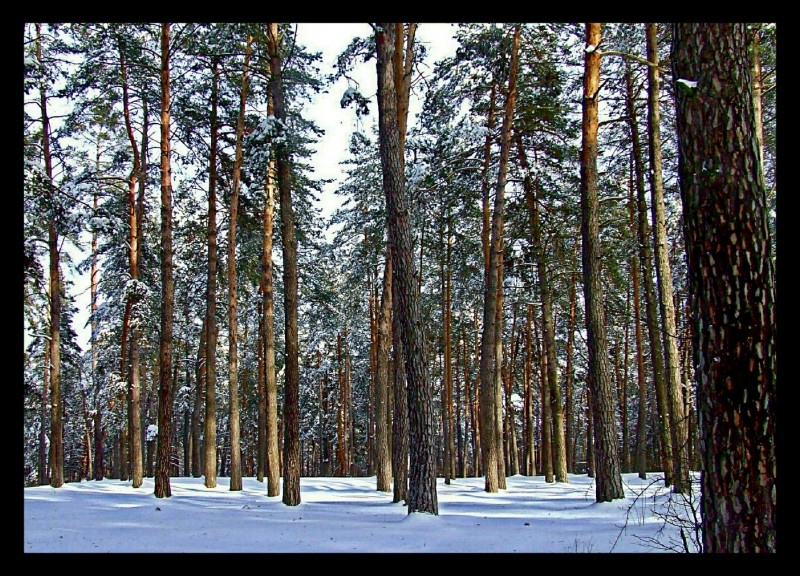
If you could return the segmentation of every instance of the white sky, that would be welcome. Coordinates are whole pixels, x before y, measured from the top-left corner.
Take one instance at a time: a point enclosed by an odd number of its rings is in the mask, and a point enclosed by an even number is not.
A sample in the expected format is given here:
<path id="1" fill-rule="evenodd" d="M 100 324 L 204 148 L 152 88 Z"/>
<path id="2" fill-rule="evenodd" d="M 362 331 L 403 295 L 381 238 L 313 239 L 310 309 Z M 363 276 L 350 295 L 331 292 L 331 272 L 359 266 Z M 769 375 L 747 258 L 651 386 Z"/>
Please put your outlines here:
<path id="1" fill-rule="evenodd" d="M 205 488 L 202 478 L 172 477 L 170 498 L 155 498 L 153 478 L 146 478 L 141 488 L 133 489 L 130 482 L 110 479 L 65 484 L 56 490 L 48 486 L 24 488 L 24 552 L 89 553 L 232 552 L 309 553 L 405 553 L 428 552 L 451 553 L 617 553 L 681 551 L 679 528 L 673 523 L 665 525 L 664 514 L 687 513 L 683 499 L 664 488 L 661 475 L 653 472 L 643 481 L 635 473 L 622 475 L 627 498 L 596 504 L 594 481 L 585 475 L 569 475 L 569 483 L 545 483 L 543 476 L 514 476 L 507 479 L 507 489 L 491 495 L 484 491 L 484 477 L 453 479 L 450 485 L 437 481 L 439 515 L 409 514 L 403 503 L 392 503 L 392 494 L 376 491 L 376 478 L 300 478 L 301 504 L 287 507 L 280 497 L 266 497 L 266 485 L 251 477 L 244 477 L 242 491 L 229 491 L 229 478 L 219 477 L 216 489 Z M 699 495 L 699 476 L 695 478 L 695 488 Z M 672 512 L 668 508 L 670 498 L 674 498 Z"/>

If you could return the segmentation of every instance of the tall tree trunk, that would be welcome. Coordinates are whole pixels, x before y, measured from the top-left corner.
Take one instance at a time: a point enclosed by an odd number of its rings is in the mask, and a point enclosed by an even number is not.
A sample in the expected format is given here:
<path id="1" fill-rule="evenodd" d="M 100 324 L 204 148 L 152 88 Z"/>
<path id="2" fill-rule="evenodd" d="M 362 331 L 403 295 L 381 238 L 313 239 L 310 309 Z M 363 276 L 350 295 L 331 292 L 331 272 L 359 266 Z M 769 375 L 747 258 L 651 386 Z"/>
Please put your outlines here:
<path id="1" fill-rule="evenodd" d="M 128 421 L 130 449 L 129 453 L 132 484 L 134 488 L 140 487 L 143 481 L 142 447 L 141 438 L 140 385 L 140 374 L 138 338 L 139 334 L 137 316 L 138 310 L 136 305 L 141 298 L 138 283 L 140 266 L 138 258 L 141 254 L 139 233 L 142 229 L 138 222 L 138 207 L 136 193 L 136 183 L 141 171 L 140 154 L 131 123 L 127 71 L 127 64 L 123 47 L 120 41 L 118 47 L 122 82 L 123 112 L 126 130 L 133 154 L 133 163 L 128 180 L 128 193 L 129 235 L 128 239 L 129 255 L 129 271 L 131 282 L 126 289 L 130 312 L 129 359 L 127 378 L 128 382 Z"/>
<path id="2" fill-rule="evenodd" d="M 407 385 L 401 332 L 402 322 L 400 316 L 398 286 L 396 278 L 392 284 L 392 346 L 393 350 L 392 369 L 393 408 L 392 429 L 392 454 L 393 502 L 406 501 L 408 496 L 408 484 L 409 434 Z M 414 46 L 417 23 L 409 23 L 404 52 L 404 23 L 395 23 L 395 53 L 393 57 L 393 70 L 395 77 L 399 146 L 401 151 L 405 151 L 406 126 L 414 57 Z M 400 160 L 404 170 L 404 156 L 402 152 Z M 391 247 L 391 237 L 389 243 Z"/>
<path id="3" fill-rule="evenodd" d="M 398 310 L 402 325 L 401 329 L 407 382 L 409 422 L 409 460 L 408 513 L 420 512 L 438 515 L 438 501 L 436 489 L 435 443 L 432 402 L 433 391 L 429 378 L 421 316 L 420 299 L 415 280 L 408 202 L 406 195 L 398 123 L 396 87 L 393 72 L 396 28 L 393 23 L 380 23 L 376 28 L 377 69 L 380 151 L 387 211 L 387 224 L 392 250 L 392 263 L 394 280 L 397 284 Z"/>
<path id="4" fill-rule="evenodd" d="M 626 75 L 626 99 L 629 128 L 631 134 L 638 220 L 637 235 L 644 288 L 645 306 L 647 317 L 647 325 L 650 343 L 659 422 L 658 432 L 660 436 L 662 466 L 666 487 L 674 484 L 673 472 L 671 420 L 669 414 L 669 404 L 661 334 L 659 327 L 656 290 L 653 281 L 652 259 L 644 181 L 644 169 L 637 122 L 635 116 L 633 103 L 635 99 L 631 72 L 629 66 Z"/>
<path id="5" fill-rule="evenodd" d="M 272 259 L 275 196 L 277 173 L 275 156 L 272 152 L 269 160 L 265 183 L 265 203 L 263 213 L 262 268 L 262 282 L 263 290 L 262 303 L 264 340 L 263 348 L 265 402 L 265 449 L 267 484 L 267 496 L 274 497 L 280 495 L 280 466 L 278 420 L 278 395 L 275 365 L 273 257 Z M 268 114 L 274 115 L 274 104 L 272 94 L 268 95 Z"/>
<path id="6" fill-rule="evenodd" d="M 174 287 L 172 241 L 172 186 L 170 156 L 171 152 L 170 137 L 170 56 L 169 52 L 170 32 L 170 23 L 163 23 L 161 27 L 161 68 L 160 72 L 161 84 L 161 271 L 162 293 L 161 316 L 159 393 L 157 458 L 155 474 L 155 496 L 159 498 L 171 496 L 170 477 L 170 457 L 172 433 L 173 401 L 172 371 L 173 353 Z"/>
<path id="7" fill-rule="evenodd" d="M 601 23 L 586 23 L 585 72 L 583 82 L 583 105 L 582 146 L 580 155 L 584 294 L 586 305 L 586 323 L 589 367 L 587 377 L 591 392 L 595 455 L 596 501 L 601 502 L 624 498 L 620 469 L 617 427 L 613 402 L 614 396 L 609 372 L 603 298 L 599 228 L 599 206 L 597 184 L 597 143 L 600 61 L 600 55 L 596 49 L 601 40 Z"/>
<path id="8" fill-rule="evenodd" d="M 50 359 L 49 367 L 50 383 L 50 429 L 51 433 L 49 453 L 50 485 L 55 488 L 63 486 L 64 481 L 64 448 L 61 397 L 61 367 L 60 354 L 61 294 L 60 271 L 59 238 L 56 226 L 58 220 L 57 211 L 58 202 L 53 178 L 50 137 L 50 124 L 47 105 L 46 84 L 43 76 L 40 86 L 40 100 L 42 127 L 42 145 L 46 176 L 51 198 L 52 210 L 48 225 L 49 277 L 49 293 L 50 315 L 49 337 Z M 41 24 L 37 24 L 37 58 L 39 65 L 43 67 L 42 50 L 42 37 Z"/>
<path id="9" fill-rule="evenodd" d="M 207 229 L 208 261 L 206 300 L 206 325 L 207 333 L 206 346 L 205 409 L 204 432 L 204 485 L 208 488 L 215 488 L 217 483 L 216 384 L 216 358 L 217 336 L 216 307 L 217 253 L 216 199 L 218 130 L 217 119 L 218 93 L 218 60 L 212 57 L 212 79 L 211 98 L 209 180 Z"/>
<path id="10" fill-rule="evenodd" d="M 664 348 L 666 386 L 669 408 L 673 473 L 673 492 L 682 493 L 690 490 L 687 423 L 684 416 L 677 329 L 675 315 L 672 277 L 667 236 L 662 174 L 660 120 L 660 83 L 658 65 L 657 32 L 656 23 L 648 23 L 646 27 L 647 36 L 648 74 L 648 99 L 649 175 L 651 191 L 651 207 L 653 227 L 653 241 L 655 249 L 655 266 L 658 288 L 661 319 L 662 340 Z"/>
<path id="11" fill-rule="evenodd" d="M 672 58 L 679 151 L 679 172 L 692 309 L 694 360 L 703 465 L 701 511 L 704 552 L 776 552 L 776 323 L 774 275 L 764 178 L 760 160 L 745 23 L 702 24 L 674 24 Z"/>
<path id="12" fill-rule="evenodd" d="M 556 482 L 568 482 L 568 469 L 563 406 L 560 388 L 550 282 L 550 273 L 547 267 L 543 242 L 541 237 L 539 215 L 538 181 L 531 178 L 530 171 L 520 135 L 516 134 L 516 141 L 520 162 L 524 172 L 524 186 L 530 221 L 531 233 L 536 260 L 542 306 L 543 336 L 546 342 L 547 364 L 547 383 L 549 390 L 550 416 L 552 420 L 552 459 Z"/>
<path id="13" fill-rule="evenodd" d="M 497 283 L 494 331 L 494 363 L 492 377 L 493 381 L 494 403 L 495 448 L 497 455 L 497 487 L 502 490 L 506 489 L 506 464 L 504 444 L 504 415 L 502 369 L 503 361 L 504 301 L 503 297 L 504 253 L 503 225 L 501 221 L 500 245 L 497 254 L 498 261 L 497 268 Z"/>
<path id="14" fill-rule="evenodd" d="M 248 84 L 248 70 L 252 47 L 252 36 L 247 36 L 240 94 L 240 102 L 236 133 L 236 141 L 229 214 L 228 255 L 228 265 L 227 269 L 228 283 L 229 358 L 228 367 L 229 381 L 230 439 L 231 455 L 230 482 L 229 486 L 231 491 L 240 491 L 242 486 L 241 440 L 240 435 L 240 404 L 238 386 L 238 323 L 237 314 L 238 300 L 236 276 L 236 239 L 241 168 L 245 113 Z"/>
<path id="15" fill-rule="evenodd" d="M 503 287 L 498 273 L 502 258 L 504 198 L 511 132 L 516 94 L 517 58 L 522 27 L 516 25 L 512 46 L 509 82 L 501 138 L 501 153 L 496 191 L 492 217 L 489 265 L 485 289 L 480 363 L 482 450 L 482 463 L 485 479 L 485 491 L 493 493 L 499 491 L 502 460 L 502 453 L 498 449 L 497 396 L 497 380 L 495 376 L 495 365 L 498 360 L 496 352 L 498 291 Z"/>
<path id="16" fill-rule="evenodd" d="M 283 269 L 285 324 L 285 374 L 283 472 L 283 503 L 291 507 L 301 503 L 300 484 L 301 453 L 300 446 L 299 365 L 298 332 L 298 288 L 297 245 L 291 194 L 290 161 L 285 143 L 276 143 L 276 159 L 280 205 L 284 265 Z M 270 85 L 276 119 L 283 125 L 286 120 L 286 108 L 279 50 L 281 46 L 277 23 L 268 23 L 268 49 L 271 71 Z"/>

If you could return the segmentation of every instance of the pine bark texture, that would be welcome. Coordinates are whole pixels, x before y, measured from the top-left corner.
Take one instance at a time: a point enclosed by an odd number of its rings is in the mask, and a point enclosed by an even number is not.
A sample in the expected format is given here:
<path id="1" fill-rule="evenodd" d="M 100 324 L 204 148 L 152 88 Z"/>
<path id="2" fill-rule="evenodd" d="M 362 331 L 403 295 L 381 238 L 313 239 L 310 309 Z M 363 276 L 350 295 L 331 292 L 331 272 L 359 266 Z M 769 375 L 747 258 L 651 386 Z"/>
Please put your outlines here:
<path id="1" fill-rule="evenodd" d="M 170 465 L 173 411 L 173 392 L 172 388 L 174 291 L 172 232 L 172 186 L 170 156 L 171 151 L 170 140 L 170 59 L 169 54 L 170 32 L 170 23 L 163 23 L 161 27 L 161 67 L 160 71 L 161 99 L 161 269 L 162 294 L 161 317 L 159 389 L 158 428 L 157 459 L 155 473 L 154 494 L 159 498 L 171 496 L 170 478 Z"/>
<path id="2" fill-rule="evenodd" d="M 589 371 L 587 377 L 591 388 L 596 488 L 596 502 L 603 502 L 623 498 L 624 494 L 621 480 L 617 428 L 614 404 L 614 395 L 608 363 L 601 267 L 601 255 L 599 235 L 599 205 L 597 185 L 597 143 L 600 61 L 600 55 L 596 49 L 601 40 L 601 25 L 597 23 L 586 23 L 586 36 L 585 71 L 583 83 L 583 103 L 582 146 L 580 156 L 582 225 L 583 249 L 582 254 Z"/>
<path id="3" fill-rule="evenodd" d="M 673 26 L 672 62 L 679 150 L 679 173 L 690 284 L 695 372 L 703 473 L 701 510 L 704 552 L 776 552 L 776 324 L 774 275 L 763 172 L 761 167 L 747 45 L 746 23 L 700 24 L 681 23 Z"/>
<path id="4" fill-rule="evenodd" d="M 412 258 L 413 249 L 409 218 L 409 207 L 406 195 L 398 123 L 396 93 L 392 64 L 394 55 L 396 27 L 393 23 L 377 24 L 376 37 L 380 149 L 387 214 L 387 224 L 392 250 L 393 273 L 398 286 L 397 294 L 399 306 L 407 382 L 409 421 L 409 459 L 408 514 L 418 512 L 438 515 L 438 501 L 436 487 L 436 458 L 432 402 L 434 394 L 429 379 L 419 295 L 417 289 Z"/>

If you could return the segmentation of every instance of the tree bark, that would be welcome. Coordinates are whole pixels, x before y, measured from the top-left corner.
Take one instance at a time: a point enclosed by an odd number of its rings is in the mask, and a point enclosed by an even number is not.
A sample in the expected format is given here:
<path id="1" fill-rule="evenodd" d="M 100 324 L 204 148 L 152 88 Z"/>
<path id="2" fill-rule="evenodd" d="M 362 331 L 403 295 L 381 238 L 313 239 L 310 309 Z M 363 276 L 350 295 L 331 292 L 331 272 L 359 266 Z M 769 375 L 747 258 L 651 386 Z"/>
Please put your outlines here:
<path id="1" fill-rule="evenodd" d="M 377 344 L 377 368 L 375 381 L 375 460 L 376 490 L 384 492 L 392 492 L 391 456 L 389 444 L 389 422 L 388 418 L 389 388 L 389 348 L 391 340 L 391 310 L 392 306 L 391 295 L 392 278 L 391 251 L 387 248 L 381 299 L 379 309 Z"/>
<path id="2" fill-rule="evenodd" d="M 630 67 L 626 72 L 626 101 L 628 112 L 628 122 L 631 135 L 637 206 L 638 225 L 636 229 L 645 300 L 646 322 L 649 337 L 653 368 L 653 376 L 657 402 L 657 412 L 659 421 L 658 432 L 660 437 L 662 466 L 665 486 L 674 485 L 673 449 L 669 400 L 664 363 L 664 351 L 661 340 L 660 324 L 658 314 L 656 289 L 653 283 L 653 269 L 644 181 L 644 171 L 638 126 L 635 116 L 633 103 L 635 98 Z"/>
<path id="3" fill-rule="evenodd" d="M 301 459 L 300 440 L 298 316 L 298 289 L 297 244 L 295 236 L 294 212 L 292 207 L 290 161 L 286 143 L 275 143 L 284 263 L 283 269 L 285 330 L 285 370 L 283 476 L 283 503 L 291 507 L 301 503 L 300 485 Z M 269 23 L 267 36 L 271 71 L 270 83 L 276 120 L 283 126 L 286 119 L 286 108 L 280 54 L 281 41 L 277 23 Z"/>
<path id="4" fill-rule="evenodd" d="M 745 23 L 700 24 L 674 24 L 672 58 L 679 151 L 679 178 L 683 208 L 692 312 L 695 377 L 703 465 L 701 511 L 704 552 L 776 552 L 776 323 L 774 275 L 763 170 L 760 162 Z"/>
<path id="5" fill-rule="evenodd" d="M 218 132 L 217 119 L 218 93 L 218 60 L 212 57 L 211 118 L 208 207 L 207 236 L 208 271 L 207 276 L 206 309 L 206 327 L 207 331 L 206 344 L 205 411 L 203 451 L 204 455 L 204 485 L 208 488 L 215 488 L 217 484 L 217 445 L 216 422 L 216 358 L 217 336 L 216 307 L 217 252 L 216 197 Z"/>
<path id="6" fill-rule="evenodd" d="M 415 273 L 412 257 L 412 240 L 409 219 L 409 207 L 406 195 L 398 124 L 396 90 L 392 66 L 396 29 L 393 23 L 377 24 L 376 37 L 380 151 L 387 211 L 387 224 L 392 250 L 393 275 L 398 285 L 399 316 L 402 322 L 401 332 L 407 381 L 409 420 L 409 459 L 408 514 L 418 512 L 438 515 L 438 502 L 436 488 L 435 445 L 432 403 L 433 390 L 429 380 L 419 296 L 415 280 Z"/>
<path id="7" fill-rule="evenodd" d="M 154 493 L 157 498 L 171 497 L 170 476 L 170 461 L 173 409 L 173 394 L 172 383 L 174 299 L 173 257 L 172 248 L 172 186 L 170 156 L 171 152 L 170 137 L 170 108 L 171 104 L 170 87 L 170 23 L 163 23 L 161 27 L 161 68 L 160 72 L 161 92 L 161 271 L 162 293 L 161 316 L 158 427 L 158 443 Z"/>
<path id="8" fill-rule="evenodd" d="M 597 140 L 600 66 L 600 55 L 596 49 L 601 40 L 601 23 L 586 23 L 585 73 L 583 83 L 583 105 L 582 146 L 580 155 L 583 255 L 584 295 L 586 306 L 586 323 L 589 367 L 587 378 L 591 391 L 595 456 L 596 502 L 610 501 L 624 497 L 620 471 L 617 427 L 613 402 L 614 396 L 609 373 L 601 269 L 601 258 L 599 232 L 599 206 L 597 184 Z"/>

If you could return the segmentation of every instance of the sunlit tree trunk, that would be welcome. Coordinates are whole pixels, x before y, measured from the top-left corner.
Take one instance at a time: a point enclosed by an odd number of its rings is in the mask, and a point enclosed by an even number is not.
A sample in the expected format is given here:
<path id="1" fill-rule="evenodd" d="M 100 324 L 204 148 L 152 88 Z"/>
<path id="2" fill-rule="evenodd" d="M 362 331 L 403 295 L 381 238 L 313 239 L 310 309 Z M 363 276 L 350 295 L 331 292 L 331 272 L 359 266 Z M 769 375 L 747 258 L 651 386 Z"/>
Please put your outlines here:
<path id="1" fill-rule="evenodd" d="M 588 356 L 588 384 L 591 389 L 593 426 L 595 454 L 596 501 L 601 502 L 624 498 L 618 450 L 618 437 L 614 406 L 614 396 L 609 372 L 602 281 L 599 230 L 599 206 L 597 180 L 597 142 L 600 64 L 600 55 L 596 49 L 601 40 L 601 23 L 586 23 L 585 72 L 583 82 L 583 106 L 582 145 L 580 157 L 584 287 Z"/>

